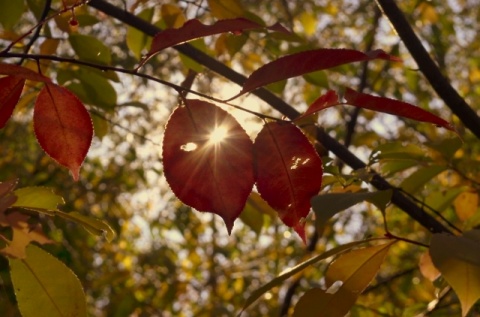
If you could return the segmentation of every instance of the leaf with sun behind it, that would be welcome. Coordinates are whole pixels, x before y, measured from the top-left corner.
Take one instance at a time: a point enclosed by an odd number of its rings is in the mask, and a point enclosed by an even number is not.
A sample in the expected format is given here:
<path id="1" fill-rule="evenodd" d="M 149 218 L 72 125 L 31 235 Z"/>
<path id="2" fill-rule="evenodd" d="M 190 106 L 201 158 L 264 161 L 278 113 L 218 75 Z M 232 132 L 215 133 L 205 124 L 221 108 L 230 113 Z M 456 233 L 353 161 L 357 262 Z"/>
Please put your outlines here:
<path id="1" fill-rule="evenodd" d="M 309 200 L 320 191 L 321 186 L 323 169 L 321 160 L 314 148 L 305 135 L 294 125 L 290 123 L 271 122 L 266 124 L 256 138 L 254 144 L 255 169 L 257 188 L 261 196 L 270 206 L 276 210 L 284 223 L 295 230 L 300 236 L 306 242 L 303 219 L 308 215 L 311 205 Z"/>
<path id="2" fill-rule="evenodd" d="M 211 103 L 199 100 L 188 99 L 185 106 L 180 106 L 173 111 L 166 125 L 163 146 L 163 160 L 165 176 L 172 190 L 179 199 L 186 204 L 200 211 L 212 212 L 222 217 L 230 234 L 234 221 L 238 217 L 243 209 L 254 184 L 252 141 L 233 116 Z"/>

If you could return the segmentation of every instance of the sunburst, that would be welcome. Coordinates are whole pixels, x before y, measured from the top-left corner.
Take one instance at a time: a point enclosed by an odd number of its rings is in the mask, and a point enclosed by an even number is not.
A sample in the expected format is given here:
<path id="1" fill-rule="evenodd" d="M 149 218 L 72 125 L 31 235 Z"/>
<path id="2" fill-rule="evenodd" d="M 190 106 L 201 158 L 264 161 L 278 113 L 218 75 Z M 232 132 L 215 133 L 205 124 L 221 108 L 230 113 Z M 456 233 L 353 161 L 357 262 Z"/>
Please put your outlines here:
<path id="1" fill-rule="evenodd" d="M 214 129 L 209 135 L 208 143 L 212 145 L 217 145 L 221 143 L 228 137 L 229 131 L 227 127 L 223 125 L 219 125 L 214 128 Z"/>

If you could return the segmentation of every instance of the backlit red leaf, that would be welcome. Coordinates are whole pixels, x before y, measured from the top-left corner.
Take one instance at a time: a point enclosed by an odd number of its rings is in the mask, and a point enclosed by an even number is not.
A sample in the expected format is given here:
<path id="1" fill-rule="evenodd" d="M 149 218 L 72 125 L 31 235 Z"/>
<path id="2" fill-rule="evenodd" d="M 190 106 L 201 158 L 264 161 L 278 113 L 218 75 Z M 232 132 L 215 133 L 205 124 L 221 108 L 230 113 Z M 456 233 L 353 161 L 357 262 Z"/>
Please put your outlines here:
<path id="1" fill-rule="evenodd" d="M 230 114 L 213 104 L 199 100 L 186 100 L 187 106 L 181 106 L 175 109 L 166 126 L 163 144 L 163 160 L 165 176 L 172 190 L 179 199 L 186 204 L 200 211 L 207 211 L 217 214 L 222 217 L 230 234 L 234 221 L 243 209 L 254 183 L 252 142 L 244 130 Z"/>
<path id="2" fill-rule="evenodd" d="M 345 98 L 348 104 L 358 107 L 376 111 L 404 117 L 418 121 L 432 123 L 438 126 L 440 126 L 452 131 L 455 131 L 451 124 L 443 119 L 423 109 L 408 103 L 384 97 L 379 97 L 357 92 L 347 87 L 345 94 Z"/>
<path id="3" fill-rule="evenodd" d="M 31 69 L 16 65 L 0 63 L 0 75 L 15 76 L 28 80 L 44 82 L 52 82 L 49 78 L 31 70 Z"/>
<path id="4" fill-rule="evenodd" d="M 262 26 L 255 22 L 242 18 L 238 18 L 232 19 L 221 20 L 212 25 L 205 25 L 196 19 L 189 20 L 181 27 L 177 29 L 169 29 L 162 31 L 155 35 L 148 56 L 152 55 L 166 48 L 202 37 L 218 34 L 231 32 L 235 34 L 250 29 L 262 28 Z"/>
<path id="5" fill-rule="evenodd" d="M 39 93 L 35 103 L 33 120 L 36 137 L 39 143 L 45 152 L 60 164 L 70 169 L 74 179 L 78 181 L 80 168 L 90 147 L 93 136 L 93 127 L 91 118 L 85 107 L 77 97 L 67 89 L 51 83 L 47 83 Z"/>
<path id="6" fill-rule="evenodd" d="M 282 80 L 320 70 L 331 68 L 345 64 L 376 59 L 380 59 L 394 61 L 402 61 L 398 58 L 390 55 L 381 50 L 376 50 L 365 53 L 359 51 L 348 49 L 317 49 L 293 54 L 282 57 L 274 61 L 264 65 L 252 73 L 246 81 L 239 95 L 244 94 L 266 85 Z"/>
<path id="7" fill-rule="evenodd" d="M 296 120 L 298 120 L 319 111 L 338 104 L 339 103 L 338 96 L 335 91 L 331 90 L 329 90 L 323 95 L 316 99 L 309 107 L 306 112 L 297 118 Z"/>
<path id="8" fill-rule="evenodd" d="M 264 200 L 279 213 L 280 218 L 287 226 L 292 227 L 305 242 L 304 219 L 308 214 L 311 206 L 310 199 L 320 191 L 323 170 L 321 160 L 314 148 L 303 133 L 295 125 L 288 123 L 271 122 L 266 124 L 258 135 L 254 143 L 255 172 L 258 191 Z"/>
<path id="9" fill-rule="evenodd" d="M 8 76 L 6 77 L 0 78 L 0 129 L 3 128 L 11 116 L 15 107 L 18 102 L 23 89 L 26 80 L 19 77 L 13 76 Z"/>

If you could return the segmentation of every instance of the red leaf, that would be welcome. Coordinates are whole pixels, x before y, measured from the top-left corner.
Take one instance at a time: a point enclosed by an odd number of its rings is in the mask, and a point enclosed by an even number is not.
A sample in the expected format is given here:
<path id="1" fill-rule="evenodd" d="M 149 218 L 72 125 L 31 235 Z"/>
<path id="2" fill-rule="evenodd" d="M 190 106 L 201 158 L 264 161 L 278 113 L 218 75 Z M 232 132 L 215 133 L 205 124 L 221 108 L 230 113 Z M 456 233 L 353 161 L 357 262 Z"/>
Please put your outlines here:
<path id="1" fill-rule="evenodd" d="M 16 76 L 27 80 L 38 81 L 47 83 L 52 81 L 49 78 L 42 75 L 27 68 L 21 66 L 9 64 L 0 63 L 0 75 Z"/>
<path id="2" fill-rule="evenodd" d="M 222 217 L 230 234 L 234 221 L 243 209 L 254 184 L 252 142 L 244 130 L 231 115 L 213 104 L 199 100 L 187 100 L 187 107 L 181 106 L 175 109 L 166 126 L 163 144 L 163 160 L 165 176 L 172 190 L 178 198 L 186 204 L 200 211 L 212 212 Z"/>
<path id="3" fill-rule="evenodd" d="M 384 97 L 379 97 L 357 92 L 347 87 L 345 94 L 345 98 L 348 104 L 358 107 L 390 114 L 409 118 L 418 121 L 432 123 L 455 132 L 454 128 L 445 120 L 423 109 L 408 103 Z"/>
<path id="4" fill-rule="evenodd" d="M 298 120 L 313 114 L 314 113 L 319 111 L 333 106 L 339 104 L 339 100 L 338 96 L 335 91 L 331 90 L 329 90 L 323 95 L 322 95 L 313 102 L 309 107 L 306 112 L 294 120 Z"/>
<path id="5" fill-rule="evenodd" d="M 235 19 L 231 19 L 221 20 L 212 25 L 205 25 L 196 19 L 189 20 L 181 27 L 177 29 L 169 29 L 162 31 L 155 35 L 148 55 L 149 57 L 166 48 L 198 38 L 217 34 L 230 32 L 236 34 L 245 30 L 260 28 L 263 26 L 255 22 L 242 18 L 237 18 Z"/>
<path id="6" fill-rule="evenodd" d="M 282 80 L 312 72 L 330 68 L 354 62 L 365 61 L 375 59 L 381 59 L 393 61 L 402 61 L 398 58 L 390 55 L 381 50 L 377 50 L 364 53 L 355 50 L 347 49 L 318 49 L 293 54 L 282 57 L 274 61 L 264 65 L 250 75 L 244 84 L 241 92 L 232 99 L 266 85 Z"/>
<path id="7" fill-rule="evenodd" d="M 4 127 L 6 123 L 12 115 L 14 109 L 19 100 L 26 80 L 19 77 L 13 76 L 8 76 L 6 77 L 0 78 L 0 129 Z"/>
<path id="8" fill-rule="evenodd" d="M 35 133 L 39 143 L 46 153 L 60 164 L 70 169 L 74 179 L 78 181 L 80 168 L 90 147 L 93 136 L 93 128 L 92 121 L 88 112 L 79 99 L 72 93 L 68 90 L 55 84 L 47 83 L 39 93 L 35 103 L 33 120 Z"/>
<path id="9" fill-rule="evenodd" d="M 323 169 L 321 160 L 314 148 L 303 133 L 294 124 L 273 122 L 266 124 L 258 135 L 254 143 L 255 172 L 258 191 L 264 200 L 279 213 L 280 218 L 287 226 L 292 227 L 300 236 L 306 242 L 303 219 L 307 216 L 311 207 L 310 199 L 319 192 L 321 186 Z"/>

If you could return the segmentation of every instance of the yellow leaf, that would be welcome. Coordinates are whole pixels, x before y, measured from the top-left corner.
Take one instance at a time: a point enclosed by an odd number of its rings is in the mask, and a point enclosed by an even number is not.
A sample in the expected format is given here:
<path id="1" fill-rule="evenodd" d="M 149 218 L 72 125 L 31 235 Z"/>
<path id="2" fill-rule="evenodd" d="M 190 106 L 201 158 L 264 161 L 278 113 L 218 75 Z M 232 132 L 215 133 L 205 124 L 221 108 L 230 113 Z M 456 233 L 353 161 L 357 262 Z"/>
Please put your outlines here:
<path id="1" fill-rule="evenodd" d="M 455 211 L 458 217 L 461 221 L 465 221 L 471 217 L 476 213 L 478 205 L 479 199 L 477 192 L 471 192 L 467 191 L 458 195 L 454 202 Z"/>
<path id="2" fill-rule="evenodd" d="M 470 309 L 480 297 L 480 230 L 472 230 L 463 234 L 463 236 L 455 236 L 447 234 L 433 234 L 430 247 L 430 254 L 434 265 L 442 274 L 444 278 L 451 286 L 456 293 L 460 301 L 462 309 L 462 316 L 466 316 Z"/>
<path id="3" fill-rule="evenodd" d="M 396 241 L 393 241 L 385 244 L 354 250 L 341 256 L 331 264 L 325 276 L 327 289 L 326 291 L 320 290 L 311 290 L 302 297 L 295 308 L 294 317 L 343 317 L 350 309 L 354 304 L 361 293 L 370 283 L 379 270 L 390 247 Z"/>
<path id="4" fill-rule="evenodd" d="M 307 291 L 300 299 L 295 307 L 294 314 L 293 312 L 293 317 L 299 317 L 320 316 L 317 307 L 321 306 L 325 307 L 329 305 L 330 301 L 334 295 L 329 293 L 321 289 L 317 288 L 314 288 Z"/>
<path id="5" fill-rule="evenodd" d="M 426 252 L 421 255 L 419 263 L 419 267 L 420 271 L 424 277 L 433 282 L 435 280 L 439 277 L 440 273 L 433 264 L 432 260 L 429 253 L 427 252 Z"/>
<path id="6" fill-rule="evenodd" d="M 161 15 L 163 20 L 168 28 L 179 28 L 185 23 L 186 19 L 185 15 L 183 13 L 182 9 L 181 9 L 177 6 L 169 4 L 166 4 L 161 6 Z"/>
<path id="7" fill-rule="evenodd" d="M 474 84 L 480 82 L 480 70 L 479 68 L 475 68 L 471 70 L 469 74 L 469 78 L 473 85 Z"/>
<path id="8" fill-rule="evenodd" d="M 208 0 L 208 4 L 211 11 L 213 15 L 218 19 L 227 19 L 241 17 L 245 16 L 245 11 L 237 0 Z"/>
<path id="9" fill-rule="evenodd" d="M 434 7 L 431 5 L 425 2 L 424 2 L 420 4 L 418 8 L 420 9 L 421 13 L 421 20 L 424 22 L 433 24 L 437 22 L 439 18 L 437 13 Z"/>
<path id="10" fill-rule="evenodd" d="M 304 11 L 300 16 L 300 21 L 307 36 L 310 36 L 316 33 L 317 22 L 318 22 L 316 18 L 312 13 Z"/>
<path id="11" fill-rule="evenodd" d="M 16 212 L 7 214 L 0 213 L 0 226 L 6 227 L 11 227 L 13 234 L 11 241 L 0 235 L 0 238 L 6 242 L 6 246 L 2 249 L 0 249 L 0 253 L 14 258 L 23 259 L 26 257 L 26 253 L 25 248 L 29 245 L 31 241 L 35 241 L 41 244 L 50 243 L 52 242 L 43 233 L 39 224 L 31 226 L 28 222 L 30 217 L 26 215 Z"/>
<path id="12" fill-rule="evenodd" d="M 80 282 L 76 275 L 63 263 L 45 251 L 31 244 L 26 250 L 27 254 L 26 259 L 9 259 L 11 278 L 21 316 L 26 317 L 64 317 L 68 316 L 83 317 L 87 317 L 85 295 Z"/>
<path id="13" fill-rule="evenodd" d="M 54 211 L 58 209 L 58 204 L 64 204 L 64 199 L 60 196 L 55 194 L 51 188 L 45 187 L 26 187 L 15 190 L 15 194 L 18 198 L 16 202 L 12 206 L 23 208 L 36 210 L 41 209 L 50 211 Z"/>

